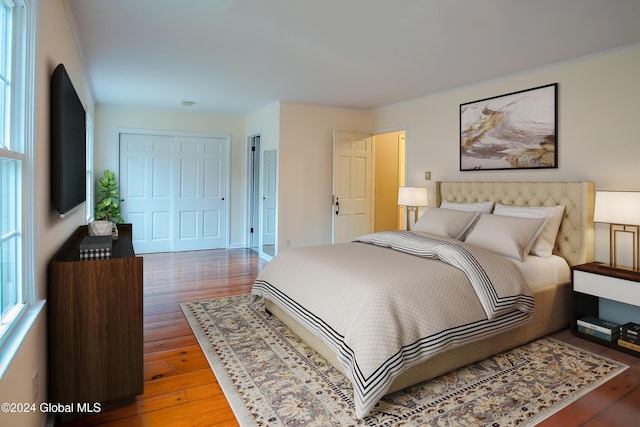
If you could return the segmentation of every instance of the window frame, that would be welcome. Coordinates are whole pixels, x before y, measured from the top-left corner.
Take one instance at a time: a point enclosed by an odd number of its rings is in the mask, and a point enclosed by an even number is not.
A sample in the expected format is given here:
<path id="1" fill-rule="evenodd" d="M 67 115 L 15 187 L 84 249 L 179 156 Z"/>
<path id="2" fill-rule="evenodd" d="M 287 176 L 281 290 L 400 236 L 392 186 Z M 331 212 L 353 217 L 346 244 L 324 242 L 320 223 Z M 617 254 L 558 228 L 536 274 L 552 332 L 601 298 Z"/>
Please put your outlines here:
<path id="1" fill-rule="evenodd" d="M 36 17 L 36 0 L 0 0 L 2 6 L 12 8 L 12 40 L 10 49 L 4 51 L 7 57 L 11 56 L 11 72 L 9 81 L 11 92 L 9 99 L 1 101 L 9 105 L 6 137 L 14 142 L 0 150 L 1 157 L 19 161 L 20 165 L 18 176 L 20 187 L 19 204 L 17 208 L 20 222 L 18 229 L 20 234 L 19 267 L 21 279 L 20 287 L 22 304 L 15 304 L 19 307 L 0 338 L 0 378 L 1 380 L 20 347 L 31 327 L 44 307 L 44 299 L 37 300 L 35 269 L 37 262 L 37 254 L 35 250 L 36 223 L 34 217 L 35 213 L 34 156 L 35 67 Z M 18 147 L 15 141 L 21 142 Z"/>
<path id="2" fill-rule="evenodd" d="M 93 161 L 94 155 L 94 144 L 93 125 L 93 121 L 87 113 L 85 117 L 86 129 L 86 191 L 85 214 L 87 223 L 94 221 L 95 209 L 94 163 Z"/>

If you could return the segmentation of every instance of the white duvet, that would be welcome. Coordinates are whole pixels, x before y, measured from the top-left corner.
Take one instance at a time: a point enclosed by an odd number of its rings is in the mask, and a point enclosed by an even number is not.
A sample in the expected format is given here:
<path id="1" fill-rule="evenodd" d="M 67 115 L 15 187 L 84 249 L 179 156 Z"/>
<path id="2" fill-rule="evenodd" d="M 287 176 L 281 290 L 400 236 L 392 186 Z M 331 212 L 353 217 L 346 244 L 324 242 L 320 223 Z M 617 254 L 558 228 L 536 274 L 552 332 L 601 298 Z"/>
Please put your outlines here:
<path id="1" fill-rule="evenodd" d="M 535 303 L 527 283 L 515 264 L 492 252 L 456 241 L 432 235 L 406 232 L 383 232 L 361 237 L 353 243 L 291 249 L 280 253 L 262 270 L 251 292 L 269 299 L 318 336 L 334 351 L 353 385 L 356 412 L 359 417 L 366 416 L 400 373 L 438 353 L 523 324 L 531 319 Z"/>

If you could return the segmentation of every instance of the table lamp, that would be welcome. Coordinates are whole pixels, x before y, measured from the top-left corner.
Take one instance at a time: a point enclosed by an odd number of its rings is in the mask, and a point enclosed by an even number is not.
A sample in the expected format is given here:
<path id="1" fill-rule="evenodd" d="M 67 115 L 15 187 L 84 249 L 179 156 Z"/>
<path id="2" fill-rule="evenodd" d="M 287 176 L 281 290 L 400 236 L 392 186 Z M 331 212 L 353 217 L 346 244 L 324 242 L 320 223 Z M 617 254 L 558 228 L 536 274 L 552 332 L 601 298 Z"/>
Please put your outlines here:
<path id="1" fill-rule="evenodd" d="M 428 206 L 428 199 L 427 188 L 423 187 L 399 187 L 398 192 L 398 206 L 406 206 L 406 212 L 407 230 L 410 230 L 410 223 L 409 212 L 414 211 L 414 223 L 418 218 L 418 207 L 424 206 Z"/>
<path id="2" fill-rule="evenodd" d="M 619 233 L 630 233 L 632 237 L 633 263 L 633 270 L 638 272 L 638 255 L 640 224 L 640 192 L 622 191 L 596 191 L 595 202 L 594 222 L 603 223 L 609 223 L 610 231 L 610 267 L 618 267 L 617 258 L 617 244 L 616 240 Z"/>

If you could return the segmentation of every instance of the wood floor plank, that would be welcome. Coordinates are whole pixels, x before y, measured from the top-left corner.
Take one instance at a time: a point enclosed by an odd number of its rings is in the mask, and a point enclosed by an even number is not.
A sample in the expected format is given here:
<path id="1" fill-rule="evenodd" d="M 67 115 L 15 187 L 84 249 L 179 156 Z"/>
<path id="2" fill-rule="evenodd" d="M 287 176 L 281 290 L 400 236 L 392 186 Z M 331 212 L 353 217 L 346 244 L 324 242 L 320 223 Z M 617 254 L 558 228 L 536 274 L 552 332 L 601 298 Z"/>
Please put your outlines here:
<path id="1" fill-rule="evenodd" d="M 144 365 L 144 377 L 145 381 L 165 377 L 182 374 L 188 372 L 200 370 L 209 368 L 208 363 L 202 352 L 190 353 L 183 351 L 179 351 L 178 354 L 170 355 L 163 353 L 162 359 L 152 360 L 145 360 Z"/>
<path id="2" fill-rule="evenodd" d="M 145 382 L 144 393 L 129 405 L 59 425 L 66 427 L 83 427 L 97 425 L 112 427 L 164 426 L 238 426 L 237 421 L 179 306 L 180 302 L 248 293 L 257 274 L 266 263 L 249 250 L 233 249 L 144 255 L 144 346 Z M 546 427 L 597 426 L 635 426 L 640 416 L 640 358 L 609 349 L 573 336 L 567 329 L 552 336 L 557 339 L 619 361 L 631 367 L 626 371 L 546 420 L 540 425 Z"/>
<path id="3" fill-rule="evenodd" d="M 152 353 L 170 350 L 175 348 L 179 348 L 187 346 L 197 345 L 197 341 L 194 335 L 189 336 L 183 335 L 184 336 L 171 337 L 161 340 L 156 340 L 144 343 L 144 354 Z"/>

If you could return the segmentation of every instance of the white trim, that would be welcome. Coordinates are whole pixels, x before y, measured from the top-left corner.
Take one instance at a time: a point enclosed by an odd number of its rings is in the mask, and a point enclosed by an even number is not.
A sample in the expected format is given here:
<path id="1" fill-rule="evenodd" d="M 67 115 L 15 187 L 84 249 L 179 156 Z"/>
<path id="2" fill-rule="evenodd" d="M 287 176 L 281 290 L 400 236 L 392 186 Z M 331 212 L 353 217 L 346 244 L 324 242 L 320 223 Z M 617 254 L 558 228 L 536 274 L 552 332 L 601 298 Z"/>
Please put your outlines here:
<path id="1" fill-rule="evenodd" d="M 0 351 L 0 381 L 2 379 L 18 351 L 22 343 L 40 314 L 43 310 L 45 304 L 45 300 L 40 300 L 38 303 L 31 305 L 20 320 L 12 328 L 2 345 L 2 351 Z"/>
<path id="2" fill-rule="evenodd" d="M 373 136 L 374 135 L 391 133 L 403 131 L 408 132 L 408 125 L 401 125 L 399 126 L 394 126 L 386 128 L 379 129 L 372 131 Z"/>
<path id="3" fill-rule="evenodd" d="M 250 221 L 252 217 L 251 209 L 254 208 L 252 199 L 254 195 L 252 191 L 253 185 L 252 176 L 253 178 L 254 164 L 254 155 L 251 154 L 251 150 L 253 139 L 257 137 L 261 137 L 261 132 L 259 131 L 247 134 L 246 141 L 247 145 L 246 146 L 247 151 L 244 153 L 249 153 L 246 157 L 246 169 L 245 192 L 246 196 L 245 205 L 245 224 L 243 232 L 244 236 L 243 239 L 246 248 L 252 249 L 253 247 L 252 234 L 248 231 L 252 225 Z"/>
<path id="4" fill-rule="evenodd" d="M 232 133 L 217 133 L 195 132 L 185 131 L 163 130 L 152 129 L 132 128 L 116 128 L 117 137 L 119 143 L 119 137 L 121 133 L 148 135 L 160 135 L 178 137 L 192 137 L 215 138 L 227 138 L 231 141 Z"/>
<path id="5" fill-rule="evenodd" d="M 0 4 L 1 3 L 7 7 L 12 8 L 14 8 L 16 5 L 13 1 L 9 0 L 0 0 Z"/>
<path id="6" fill-rule="evenodd" d="M 23 283 L 29 284 L 23 287 L 23 295 L 29 304 L 35 304 L 37 300 L 35 267 L 38 263 L 39 257 L 36 248 L 36 238 L 39 234 L 39 227 L 34 214 L 39 211 L 39 199 L 35 195 L 36 191 L 35 178 L 36 171 L 35 166 L 35 72 L 36 40 L 36 18 L 37 0 L 24 0 L 27 13 L 25 23 L 27 27 L 25 45 L 25 49 L 24 98 L 24 148 L 25 158 L 22 179 L 25 192 L 23 196 L 23 228 L 22 232 L 23 246 Z"/>
<path id="7" fill-rule="evenodd" d="M 85 123 L 86 131 L 86 155 L 87 159 L 86 170 L 87 188 L 86 192 L 87 196 L 85 204 L 86 219 L 87 223 L 94 219 L 95 209 L 95 187 L 94 152 L 95 147 L 94 138 L 95 136 L 93 120 L 91 116 L 87 114 Z"/>

